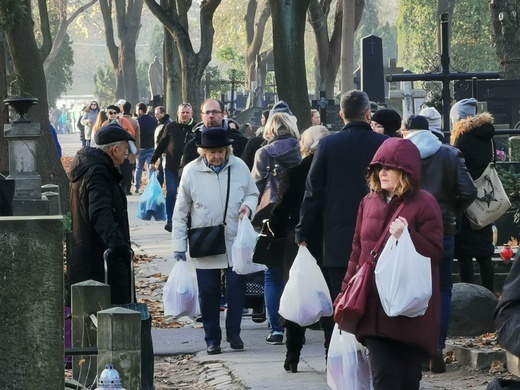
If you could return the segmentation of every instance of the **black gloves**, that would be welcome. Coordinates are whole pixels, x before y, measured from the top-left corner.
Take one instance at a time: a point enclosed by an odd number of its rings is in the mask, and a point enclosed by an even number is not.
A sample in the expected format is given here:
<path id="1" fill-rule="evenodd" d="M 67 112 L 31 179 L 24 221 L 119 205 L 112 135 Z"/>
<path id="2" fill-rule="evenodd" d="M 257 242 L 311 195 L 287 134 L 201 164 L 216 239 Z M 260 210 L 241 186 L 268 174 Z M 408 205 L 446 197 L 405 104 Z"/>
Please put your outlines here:
<path id="1" fill-rule="evenodd" d="M 133 252 L 130 247 L 131 246 L 126 245 L 122 245 L 120 246 L 116 246 L 107 250 L 107 260 L 110 261 L 118 261 L 129 262 L 133 254 Z"/>

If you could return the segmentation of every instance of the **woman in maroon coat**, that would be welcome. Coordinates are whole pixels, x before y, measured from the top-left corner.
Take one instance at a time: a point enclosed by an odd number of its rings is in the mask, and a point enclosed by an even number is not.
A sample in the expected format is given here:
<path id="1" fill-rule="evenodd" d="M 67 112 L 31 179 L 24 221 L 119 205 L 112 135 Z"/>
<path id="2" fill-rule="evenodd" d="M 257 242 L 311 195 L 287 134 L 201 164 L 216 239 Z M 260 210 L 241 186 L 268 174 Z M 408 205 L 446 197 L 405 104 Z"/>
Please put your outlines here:
<path id="1" fill-rule="evenodd" d="M 342 292 L 349 281 L 370 255 L 381 235 L 386 235 L 385 243 L 391 233 L 398 239 L 406 227 L 417 250 L 421 255 L 431 258 L 432 284 L 433 291 L 427 311 L 423 316 L 412 318 L 403 316 L 387 317 L 380 302 L 374 278 L 368 292 L 368 299 L 365 316 L 361 320 L 354 335 L 368 348 L 374 387 L 375 390 L 408 390 L 419 389 L 421 377 L 421 364 L 424 357 L 434 355 L 437 349 L 440 320 L 439 265 L 443 251 L 443 232 L 441 211 L 436 200 L 431 194 L 420 190 L 421 174 L 421 163 L 419 151 L 411 141 L 399 138 L 390 138 L 383 143 L 376 153 L 369 167 L 369 184 L 372 191 L 362 201 L 359 208 L 356 227 L 348 269 L 343 282 Z M 406 202 L 399 215 L 394 221 L 390 220 L 402 202 Z"/>

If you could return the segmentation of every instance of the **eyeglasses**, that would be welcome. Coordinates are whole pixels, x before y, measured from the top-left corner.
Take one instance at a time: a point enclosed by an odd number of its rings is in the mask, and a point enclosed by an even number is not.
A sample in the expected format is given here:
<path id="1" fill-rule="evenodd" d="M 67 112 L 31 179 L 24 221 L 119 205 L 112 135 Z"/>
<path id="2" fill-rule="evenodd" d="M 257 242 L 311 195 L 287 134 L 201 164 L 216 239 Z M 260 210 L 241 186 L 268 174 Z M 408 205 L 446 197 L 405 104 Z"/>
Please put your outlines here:
<path id="1" fill-rule="evenodd" d="M 203 112 L 203 114 L 208 115 L 217 115 L 222 113 L 222 111 L 216 110 L 210 110 Z"/>
<path id="2" fill-rule="evenodd" d="M 119 113 L 116 111 L 111 110 L 107 112 L 109 116 L 110 115 L 116 115 Z"/>

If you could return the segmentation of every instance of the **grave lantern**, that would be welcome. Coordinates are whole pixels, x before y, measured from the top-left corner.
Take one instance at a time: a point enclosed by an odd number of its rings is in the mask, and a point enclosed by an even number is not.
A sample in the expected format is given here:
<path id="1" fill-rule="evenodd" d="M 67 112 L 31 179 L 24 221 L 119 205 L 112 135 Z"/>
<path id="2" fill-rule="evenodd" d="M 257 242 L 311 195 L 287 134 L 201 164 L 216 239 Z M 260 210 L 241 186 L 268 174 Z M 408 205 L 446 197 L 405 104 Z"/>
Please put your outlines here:
<path id="1" fill-rule="evenodd" d="M 121 390 L 125 390 L 122 385 L 119 374 L 112 364 L 108 364 L 102 372 L 98 380 L 98 386 L 96 390 L 110 389 Z"/>

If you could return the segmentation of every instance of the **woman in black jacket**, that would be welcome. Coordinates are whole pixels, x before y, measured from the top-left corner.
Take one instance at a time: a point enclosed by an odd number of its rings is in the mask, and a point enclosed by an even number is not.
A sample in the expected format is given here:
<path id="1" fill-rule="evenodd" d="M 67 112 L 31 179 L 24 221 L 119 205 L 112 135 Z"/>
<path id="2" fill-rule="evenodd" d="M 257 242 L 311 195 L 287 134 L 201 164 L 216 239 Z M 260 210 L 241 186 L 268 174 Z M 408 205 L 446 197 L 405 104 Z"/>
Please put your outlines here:
<path id="1" fill-rule="evenodd" d="M 463 118 L 454 123 L 451 138 L 451 144 L 460 149 L 465 159 L 466 166 L 473 180 L 478 179 L 482 174 L 490 162 L 494 160 L 495 147 L 492 139 L 495 133 L 495 129 L 493 125 L 493 118 L 488 112 Z M 473 259 L 474 257 L 479 265 L 482 285 L 494 293 L 494 270 L 491 257 L 494 252 L 494 246 L 492 242 L 492 224 L 477 230 L 472 229 L 467 217 L 463 213 L 460 229 L 455 238 L 455 257 L 458 258 L 460 282 L 473 283 L 474 278 Z"/>
<path id="2" fill-rule="evenodd" d="M 298 251 L 298 246 L 295 242 L 294 233 L 295 227 L 299 220 L 300 209 L 305 189 L 305 183 L 312 161 L 314 153 L 321 138 L 326 136 L 330 133 L 324 126 L 319 125 L 308 128 L 302 135 L 300 143 L 301 147 L 302 160 L 299 165 L 287 170 L 282 174 L 277 201 L 269 220 L 275 237 L 283 237 L 287 239 L 283 263 L 285 280 L 287 281 L 290 268 Z M 300 354 L 303 344 L 305 328 L 285 319 L 287 352 L 284 367 L 286 371 L 296 372 Z M 321 239 L 307 241 L 309 249 L 320 264 L 321 255 Z"/>

